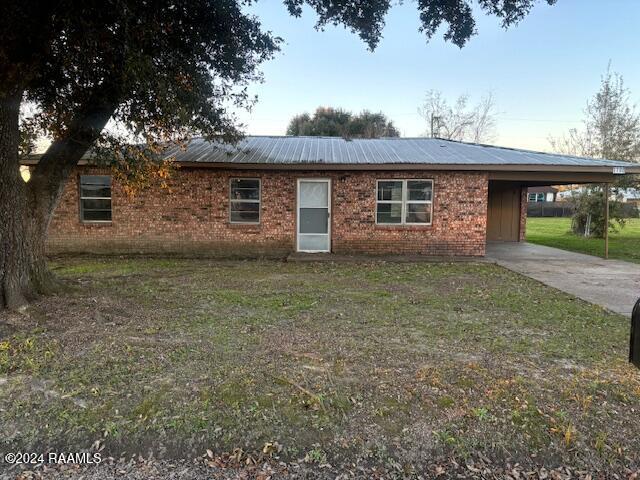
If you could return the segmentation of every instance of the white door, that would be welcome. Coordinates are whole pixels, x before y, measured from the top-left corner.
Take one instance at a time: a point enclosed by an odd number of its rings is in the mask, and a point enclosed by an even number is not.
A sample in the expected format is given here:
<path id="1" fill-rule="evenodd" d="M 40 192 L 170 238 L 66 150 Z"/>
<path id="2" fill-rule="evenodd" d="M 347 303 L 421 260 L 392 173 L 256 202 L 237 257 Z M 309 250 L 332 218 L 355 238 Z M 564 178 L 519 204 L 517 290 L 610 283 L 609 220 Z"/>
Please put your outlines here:
<path id="1" fill-rule="evenodd" d="M 331 196 L 330 179 L 298 179 L 297 215 L 297 250 L 301 252 L 330 252 L 330 200 Z"/>

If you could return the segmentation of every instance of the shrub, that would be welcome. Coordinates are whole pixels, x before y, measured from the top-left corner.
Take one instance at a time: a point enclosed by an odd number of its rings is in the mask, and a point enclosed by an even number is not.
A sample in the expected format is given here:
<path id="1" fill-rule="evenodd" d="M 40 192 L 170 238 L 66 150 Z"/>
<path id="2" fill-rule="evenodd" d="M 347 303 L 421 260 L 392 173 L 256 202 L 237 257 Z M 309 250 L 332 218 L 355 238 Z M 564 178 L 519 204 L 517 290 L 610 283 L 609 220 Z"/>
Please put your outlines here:
<path id="1" fill-rule="evenodd" d="M 603 238 L 605 229 L 604 189 L 600 186 L 590 186 L 579 192 L 573 194 L 571 200 L 574 207 L 574 213 L 572 217 L 572 232 L 577 235 L 585 235 L 588 229 L 588 236 L 599 238 Z M 625 226 L 625 219 L 623 215 L 621 202 L 617 198 L 609 201 L 609 231 L 616 231 Z"/>

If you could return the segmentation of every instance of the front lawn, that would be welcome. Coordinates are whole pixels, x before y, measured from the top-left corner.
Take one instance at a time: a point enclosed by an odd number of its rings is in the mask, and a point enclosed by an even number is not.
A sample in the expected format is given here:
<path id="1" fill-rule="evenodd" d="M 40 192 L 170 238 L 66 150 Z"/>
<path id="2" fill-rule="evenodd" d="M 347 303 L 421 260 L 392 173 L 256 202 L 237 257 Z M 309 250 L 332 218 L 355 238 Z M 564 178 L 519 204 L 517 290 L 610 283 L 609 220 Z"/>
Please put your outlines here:
<path id="1" fill-rule="evenodd" d="M 0 451 L 54 449 L 69 451 L 102 441 L 105 454 L 138 453 L 163 458 L 200 456 L 209 448 L 214 458 L 226 451 L 243 465 L 271 455 L 334 475 L 341 471 L 363 471 L 400 476 L 418 472 L 445 474 L 452 458 L 464 470 L 475 462 L 554 468 L 564 465 L 577 470 L 628 473 L 624 468 L 637 468 L 640 460 L 640 373 L 627 364 L 628 320 L 490 264 L 296 263 L 237 261 L 125 259 L 114 260 L 80 259 L 55 262 L 55 270 L 74 287 L 71 293 L 38 301 L 25 316 L 0 313 Z"/>
<path id="2" fill-rule="evenodd" d="M 526 228 L 526 240 L 529 242 L 602 257 L 604 256 L 604 239 L 586 238 L 572 234 L 570 229 L 571 223 L 571 218 L 528 218 Z M 610 232 L 609 239 L 609 257 L 633 262 L 640 263 L 640 219 L 627 219 L 625 227 L 615 232 Z"/>

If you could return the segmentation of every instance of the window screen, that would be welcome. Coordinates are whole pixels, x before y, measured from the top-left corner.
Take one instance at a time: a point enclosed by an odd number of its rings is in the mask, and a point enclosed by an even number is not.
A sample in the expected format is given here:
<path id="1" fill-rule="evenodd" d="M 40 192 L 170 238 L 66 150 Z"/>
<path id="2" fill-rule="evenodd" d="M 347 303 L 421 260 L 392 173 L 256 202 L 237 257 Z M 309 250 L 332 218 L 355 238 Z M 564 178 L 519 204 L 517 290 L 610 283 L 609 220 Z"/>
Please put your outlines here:
<path id="1" fill-rule="evenodd" d="M 260 206 L 261 196 L 259 179 L 237 178 L 231 179 L 230 190 L 230 221 L 233 223 L 260 223 Z"/>
<path id="2" fill-rule="evenodd" d="M 80 217 L 82 221 L 89 222 L 110 222 L 112 218 L 111 191 L 111 177 L 102 175 L 82 175 L 80 178 Z"/>

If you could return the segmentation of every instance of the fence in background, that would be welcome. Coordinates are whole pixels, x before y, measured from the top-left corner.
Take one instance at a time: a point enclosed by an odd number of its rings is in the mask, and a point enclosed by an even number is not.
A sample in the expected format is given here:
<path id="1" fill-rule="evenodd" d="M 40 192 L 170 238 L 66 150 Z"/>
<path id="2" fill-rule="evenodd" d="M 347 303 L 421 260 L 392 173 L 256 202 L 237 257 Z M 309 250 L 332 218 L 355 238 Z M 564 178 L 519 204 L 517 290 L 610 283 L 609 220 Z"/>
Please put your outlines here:
<path id="1" fill-rule="evenodd" d="M 573 213 L 573 206 L 567 202 L 529 202 L 527 209 L 527 217 L 571 217 Z"/>
<path id="2" fill-rule="evenodd" d="M 527 217 L 571 217 L 573 213 L 573 205 L 569 202 L 529 202 L 527 206 Z M 626 218 L 638 218 L 639 214 L 638 207 L 632 204 L 622 203 L 621 206 L 622 212 L 622 216 Z"/>

